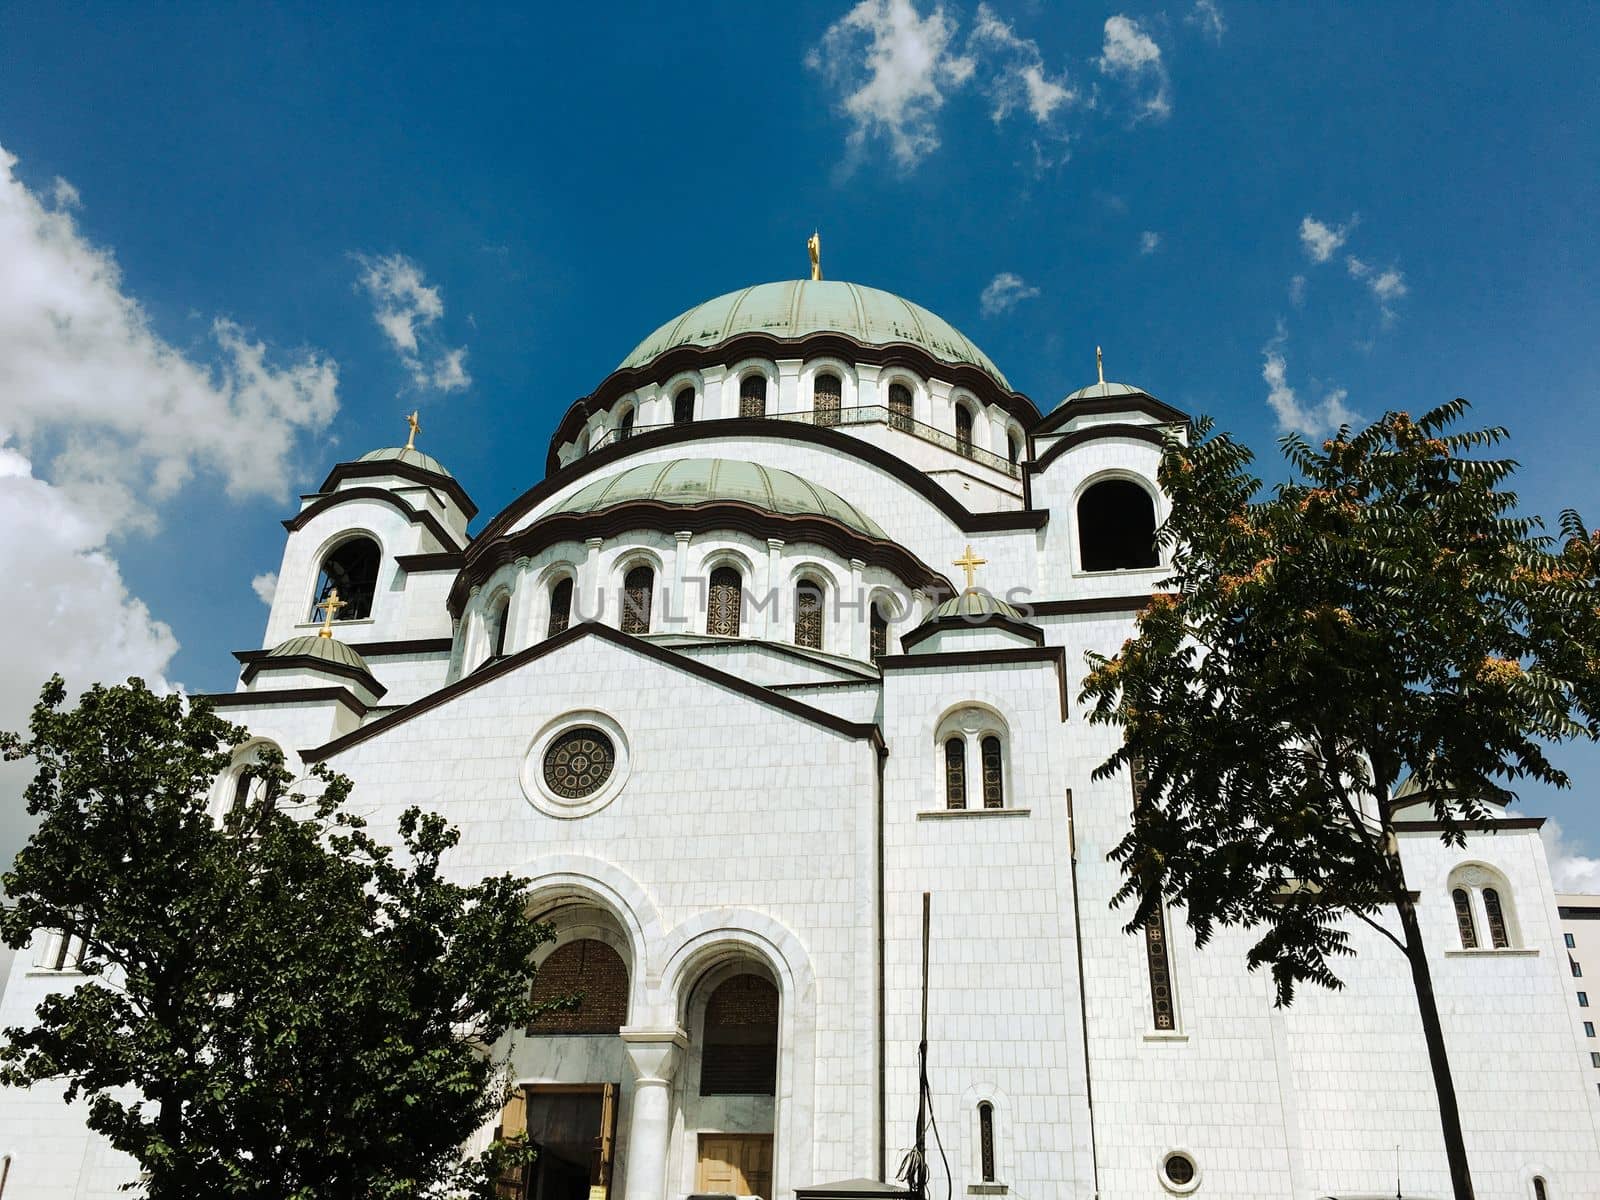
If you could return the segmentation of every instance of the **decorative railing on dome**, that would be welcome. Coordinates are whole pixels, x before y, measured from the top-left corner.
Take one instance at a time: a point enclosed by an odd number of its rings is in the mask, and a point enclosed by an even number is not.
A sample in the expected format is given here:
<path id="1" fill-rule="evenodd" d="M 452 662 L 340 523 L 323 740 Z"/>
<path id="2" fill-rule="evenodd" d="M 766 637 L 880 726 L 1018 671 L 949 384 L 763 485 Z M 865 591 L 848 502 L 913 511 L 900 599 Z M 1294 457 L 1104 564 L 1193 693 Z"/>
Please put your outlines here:
<path id="1" fill-rule="evenodd" d="M 923 423 L 883 406 L 859 406 L 832 410 L 807 411 L 765 415 L 765 419 L 832 427 L 847 425 L 883 425 L 902 431 L 1014 478 L 1020 478 L 1021 467 L 1007 458 L 977 447 L 957 438 L 954 434 Z M 615 442 L 624 441 L 648 431 L 673 427 L 677 422 L 636 424 L 626 429 L 613 428 L 604 431 L 590 446 L 591 451 Z"/>

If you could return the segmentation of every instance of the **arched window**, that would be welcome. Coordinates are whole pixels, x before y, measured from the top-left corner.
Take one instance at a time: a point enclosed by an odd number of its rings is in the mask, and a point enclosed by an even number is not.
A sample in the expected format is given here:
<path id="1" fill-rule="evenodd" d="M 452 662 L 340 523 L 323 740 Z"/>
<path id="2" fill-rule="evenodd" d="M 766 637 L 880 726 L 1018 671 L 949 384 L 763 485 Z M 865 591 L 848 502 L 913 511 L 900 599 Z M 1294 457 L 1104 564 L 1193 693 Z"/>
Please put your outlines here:
<path id="1" fill-rule="evenodd" d="M 1466 889 L 1457 887 L 1451 892 L 1462 948 L 1467 949 L 1475 949 L 1479 945 L 1469 895 Z"/>
<path id="2" fill-rule="evenodd" d="M 913 404 L 911 390 L 903 384 L 891 383 L 888 390 L 889 425 L 893 428 L 911 432 L 913 423 Z"/>
<path id="3" fill-rule="evenodd" d="M 953 735 L 944 742 L 946 800 L 948 809 L 966 809 L 966 750 L 964 738 Z"/>
<path id="4" fill-rule="evenodd" d="M 1003 807 L 1003 773 L 1001 740 L 996 736 L 991 735 L 983 738 L 980 744 L 982 763 L 983 808 L 996 809 Z"/>
<path id="5" fill-rule="evenodd" d="M 625 440 L 632 435 L 635 423 L 636 409 L 630 405 L 621 415 L 618 424 L 618 440 Z"/>
<path id="6" fill-rule="evenodd" d="M 888 638 L 889 622 L 881 604 L 874 601 L 870 614 L 870 657 L 873 662 L 877 662 L 888 655 Z"/>
<path id="7" fill-rule="evenodd" d="M 1086 571 L 1150 568 L 1159 565 L 1155 539 L 1155 508 L 1150 494 L 1140 485 L 1124 479 L 1110 479 L 1091 485 L 1077 501 L 1081 568 Z"/>
<path id="8" fill-rule="evenodd" d="M 549 615 L 547 636 L 552 636 L 566 630 L 570 623 L 574 584 L 571 576 L 565 576 L 552 583 L 549 595 Z"/>
<path id="9" fill-rule="evenodd" d="M 708 1000 L 705 1014 L 700 1095 L 774 1095 L 777 1067 L 779 992 L 773 983 L 757 974 L 737 974 L 717 986 Z"/>
<path id="10" fill-rule="evenodd" d="M 505 656 L 507 642 L 509 619 L 509 593 L 504 593 L 491 603 L 486 611 L 487 641 L 490 648 L 485 664 L 496 661 Z"/>
<path id="11" fill-rule="evenodd" d="M 842 399 L 842 385 L 838 375 L 831 373 L 821 373 L 814 378 L 813 395 L 814 422 L 819 425 L 834 426 L 839 425 Z"/>
<path id="12" fill-rule="evenodd" d="M 996 1179 L 995 1160 L 994 1105 L 987 1100 L 978 1104 L 981 1180 L 985 1183 L 992 1183 Z"/>
<path id="13" fill-rule="evenodd" d="M 740 417 L 761 417 L 766 415 L 768 382 L 764 374 L 752 373 L 742 378 L 740 385 Z"/>
<path id="14" fill-rule="evenodd" d="M 709 597 L 707 619 L 707 633 L 738 637 L 741 627 L 742 584 L 739 572 L 730 566 L 721 566 L 712 571 L 709 582 Z"/>
<path id="15" fill-rule="evenodd" d="M 955 409 L 955 432 L 958 452 L 971 457 L 973 450 L 973 414 L 967 406 L 958 403 Z"/>
<path id="16" fill-rule="evenodd" d="M 625 576 L 621 608 L 621 628 L 623 632 L 637 634 L 647 633 L 650 629 L 651 608 L 654 578 L 653 570 L 649 566 L 639 565 L 629 570 Z"/>
<path id="17" fill-rule="evenodd" d="M 377 542 L 368 536 L 349 538 L 337 546 L 322 560 L 308 621 L 316 621 L 322 618 L 318 606 L 336 589 L 343 606 L 335 614 L 335 620 L 356 620 L 370 617 L 377 583 L 381 552 Z"/>
<path id="18" fill-rule="evenodd" d="M 1482 892 L 1484 905 L 1492 946 L 1497 949 L 1503 949 L 1509 946 L 1507 927 L 1498 892 L 1495 888 L 1485 887 Z"/>
<path id="19" fill-rule="evenodd" d="M 1535 1176 L 1532 1181 L 1533 1187 L 1534 1200 L 1548 1200 L 1548 1192 L 1546 1182 L 1542 1176 Z"/>
<path id="20" fill-rule="evenodd" d="M 270 788 L 277 785 L 263 778 L 261 772 L 263 752 L 270 750 L 279 751 L 278 747 L 270 741 L 260 741 L 246 747 L 237 753 L 226 809 L 223 815 L 225 823 L 237 824 L 248 812 L 252 805 L 264 805 Z"/>
<path id="21" fill-rule="evenodd" d="M 629 983 L 626 964 L 614 948 L 596 939 L 579 939 L 555 948 L 537 969 L 532 987 L 532 999 L 537 1003 L 578 997 L 577 1007 L 546 1011 L 535 1017 L 528 1029 L 529 1034 L 615 1034 L 627 1021 Z"/>
<path id="22" fill-rule="evenodd" d="M 802 579 L 795 588 L 795 644 L 821 650 L 823 631 L 824 591 L 821 585 L 810 579 Z"/>
<path id="23" fill-rule="evenodd" d="M 685 386 L 676 393 L 673 404 L 673 424 L 684 424 L 692 422 L 694 418 L 694 410 L 695 392 L 693 387 Z"/>
<path id="24" fill-rule="evenodd" d="M 1022 452 L 1022 438 L 1013 430 L 1008 435 L 1008 460 L 1013 467 L 1019 464 Z"/>

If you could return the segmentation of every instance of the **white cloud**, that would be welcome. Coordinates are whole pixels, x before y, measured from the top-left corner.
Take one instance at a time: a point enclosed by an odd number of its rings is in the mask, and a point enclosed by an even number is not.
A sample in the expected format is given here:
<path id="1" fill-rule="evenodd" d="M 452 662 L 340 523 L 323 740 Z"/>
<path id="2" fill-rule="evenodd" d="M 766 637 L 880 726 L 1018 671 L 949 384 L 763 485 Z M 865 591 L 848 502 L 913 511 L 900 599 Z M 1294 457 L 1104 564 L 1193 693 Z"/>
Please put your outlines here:
<path id="1" fill-rule="evenodd" d="M 262 603 L 269 606 L 273 603 L 277 586 L 277 576 L 275 572 L 266 572 L 254 576 L 251 581 L 251 587 L 255 594 Z"/>
<path id="2" fill-rule="evenodd" d="M 1558 893 L 1600 895 L 1600 858 L 1589 856 L 1578 852 L 1578 848 L 1568 844 L 1561 826 L 1554 819 L 1547 819 L 1540 831 L 1549 863 L 1554 889 Z"/>
<path id="3" fill-rule="evenodd" d="M 975 58 L 983 60 L 1000 59 L 987 86 L 993 101 L 992 119 L 998 123 L 1019 107 L 1025 108 L 1039 126 L 1048 125 L 1060 109 L 1078 101 L 1078 93 L 1070 84 L 1065 72 L 1052 76 L 1045 68 L 1041 51 L 1036 41 L 1018 36 L 1011 25 L 1001 18 L 986 3 L 979 6 L 975 25 L 968 41 L 968 48 Z"/>
<path id="4" fill-rule="evenodd" d="M 421 267 L 401 253 L 375 257 L 357 254 L 353 256 L 361 268 L 357 284 L 374 302 L 374 318 L 393 347 L 416 387 L 455 392 L 470 385 L 471 380 L 464 368 L 465 348 L 436 348 L 432 329 L 445 313 L 439 287 L 428 285 Z"/>
<path id="5" fill-rule="evenodd" d="M 1226 24 L 1219 7 L 1214 0 L 1196 0 L 1193 9 L 1185 18 L 1186 23 L 1197 26 L 1219 45 L 1226 30 Z"/>
<path id="6" fill-rule="evenodd" d="M 1302 402 L 1287 380 L 1287 363 L 1284 351 L 1287 337 L 1282 325 L 1263 349 L 1262 377 L 1269 387 L 1267 402 L 1276 414 L 1279 428 L 1286 432 L 1299 432 L 1308 436 L 1318 436 L 1346 424 L 1358 424 L 1361 418 L 1347 406 L 1348 391 L 1342 388 L 1330 389 L 1320 400 L 1309 404 Z"/>
<path id="7" fill-rule="evenodd" d="M 1010 272 L 1003 272 L 996 275 L 984 289 L 980 297 L 980 309 L 984 317 L 991 317 L 1007 312 L 1023 300 L 1036 297 L 1041 293 L 1039 288 L 1028 284 L 1019 276 Z"/>
<path id="8" fill-rule="evenodd" d="M 870 137 L 886 137 L 896 161 L 908 169 L 940 145 L 935 117 L 946 101 L 947 93 L 963 86 L 974 74 L 973 60 L 950 49 L 957 26 L 938 5 L 924 18 L 910 0 L 863 0 L 826 30 L 819 45 L 809 52 L 805 62 L 844 92 L 840 107 L 854 125 L 846 141 L 853 158 L 859 158 Z"/>
<path id="9" fill-rule="evenodd" d="M 1308 256 L 1316 263 L 1325 263 L 1343 246 L 1356 222 L 1354 218 L 1345 225 L 1331 226 L 1307 214 L 1302 220 L 1299 232 L 1301 243 Z"/>
<path id="10" fill-rule="evenodd" d="M 1107 19 L 1104 26 L 1104 41 L 1101 55 L 1096 61 L 1102 73 L 1123 79 L 1134 87 L 1144 89 L 1146 93 L 1140 102 L 1138 116 L 1142 118 L 1163 119 L 1171 112 L 1167 74 L 1159 46 L 1144 30 L 1137 20 L 1118 14 Z"/>
<path id="11" fill-rule="evenodd" d="M 1379 305 L 1380 311 L 1386 323 L 1394 320 L 1396 315 L 1392 304 L 1406 295 L 1408 291 L 1402 272 L 1393 266 L 1380 271 L 1370 264 L 1354 256 L 1350 256 L 1345 260 L 1350 277 L 1364 281 Z"/>
<path id="12" fill-rule="evenodd" d="M 1139 242 L 1140 254 L 1146 256 L 1156 253 L 1161 244 L 1161 235 L 1158 231 L 1141 231 Z"/>
<path id="13" fill-rule="evenodd" d="M 59 209 L 75 209 L 81 207 L 81 196 L 77 188 L 64 178 L 57 176 L 53 181 L 51 189 L 51 199 L 53 207 Z"/>
<path id="14" fill-rule="evenodd" d="M 1297 274 L 1291 277 L 1289 284 L 1289 295 L 1290 303 L 1298 309 L 1304 305 L 1307 280 L 1303 274 Z"/>

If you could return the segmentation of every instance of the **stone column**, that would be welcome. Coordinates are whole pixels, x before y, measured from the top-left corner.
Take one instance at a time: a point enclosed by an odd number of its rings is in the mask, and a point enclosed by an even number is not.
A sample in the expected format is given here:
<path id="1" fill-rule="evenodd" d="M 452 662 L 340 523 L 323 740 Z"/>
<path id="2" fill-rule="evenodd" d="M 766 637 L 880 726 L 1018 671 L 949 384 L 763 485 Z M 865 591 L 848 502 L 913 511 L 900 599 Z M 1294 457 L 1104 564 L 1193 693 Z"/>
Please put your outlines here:
<path id="1" fill-rule="evenodd" d="M 782 554 L 785 543 L 783 539 L 769 538 L 767 542 L 768 550 L 766 573 L 766 591 L 762 598 L 765 603 L 765 637 L 769 640 L 782 640 L 782 616 L 791 598 L 778 592 L 782 575 Z"/>
<path id="2" fill-rule="evenodd" d="M 603 621 L 606 615 L 599 568 L 599 553 L 603 538 L 592 537 L 585 540 L 586 556 L 582 569 L 579 586 L 575 587 L 575 609 L 572 620 L 574 624 L 584 621 Z"/>
<path id="3" fill-rule="evenodd" d="M 802 401 L 799 383 L 803 360 L 797 359 L 781 359 L 776 361 L 778 372 L 778 380 L 777 395 L 774 409 L 774 413 L 795 413 L 803 410 L 806 406 Z"/>
<path id="4" fill-rule="evenodd" d="M 620 1031 L 636 1080 L 628 1136 L 627 1176 L 624 1200 L 665 1200 L 672 1117 L 671 1109 L 672 1079 L 688 1041 L 681 1028 L 625 1027 Z"/>
<path id="5" fill-rule="evenodd" d="M 870 622 L 871 604 L 863 594 L 863 572 L 866 565 L 863 560 L 851 558 L 849 562 L 850 572 L 848 607 L 842 602 L 840 606 L 841 612 L 853 611 L 854 619 L 850 626 L 850 656 L 857 659 L 868 659 L 870 647 Z"/>
<path id="6" fill-rule="evenodd" d="M 686 577 L 689 545 L 692 535 L 691 531 L 681 530 L 674 533 L 675 545 L 672 569 L 673 573 L 672 596 L 668 605 L 671 632 L 686 633 L 692 631 L 690 600 L 687 594 Z"/>
<path id="7" fill-rule="evenodd" d="M 516 575 L 506 619 L 509 623 L 507 642 L 508 653 L 514 653 L 529 647 L 533 641 L 532 625 L 534 612 L 537 606 L 534 585 L 534 573 L 529 556 L 521 556 L 516 561 Z"/>

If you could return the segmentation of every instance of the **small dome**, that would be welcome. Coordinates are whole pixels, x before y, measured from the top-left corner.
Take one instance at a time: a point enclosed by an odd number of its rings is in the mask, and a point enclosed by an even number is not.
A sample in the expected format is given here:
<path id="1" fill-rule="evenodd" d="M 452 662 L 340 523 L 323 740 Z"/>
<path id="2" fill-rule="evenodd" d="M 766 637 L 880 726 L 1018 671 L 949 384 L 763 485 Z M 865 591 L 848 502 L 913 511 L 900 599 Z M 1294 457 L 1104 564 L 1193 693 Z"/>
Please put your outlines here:
<path id="1" fill-rule="evenodd" d="M 830 490 L 811 483 L 790 472 L 745 461 L 714 459 L 675 459 L 635 466 L 587 485 L 551 509 L 550 513 L 592 513 L 634 500 L 686 506 L 718 502 L 740 502 L 777 514 L 822 516 L 876 539 L 889 540 L 883 529 L 863 512 Z"/>
<path id="2" fill-rule="evenodd" d="M 397 461 L 447 478 L 452 478 L 450 472 L 436 459 L 413 448 L 397 447 L 388 447 L 370 451 L 362 455 L 358 462 Z"/>
<path id="3" fill-rule="evenodd" d="M 1026 624 L 1026 620 L 1015 607 L 984 590 L 975 588 L 967 590 L 937 606 L 927 620 L 934 621 L 951 618 L 973 620 L 994 616 Z"/>
<path id="4" fill-rule="evenodd" d="M 1106 381 L 1083 387 L 1064 398 L 1057 407 L 1080 400 L 1140 396 L 1150 396 L 1143 388 L 1119 382 Z"/>
<path id="5" fill-rule="evenodd" d="M 683 345 L 711 346 L 743 333 L 764 333 L 780 339 L 795 339 L 822 332 L 840 333 L 872 345 L 911 343 L 946 363 L 976 365 L 1009 392 L 1010 384 L 988 356 L 944 319 L 918 305 L 883 290 L 835 280 L 792 280 L 755 285 L 702 302 L 665 324 L 642 341 L 619 365 L 619 370 L 640 367 L 672 349 Z"/>
<path id="6" fill-rule="evenodd" d="M 314 634 L 294 637 L 282 643 L 270 651 L 266 658 L 296 657 L 308 656 L 362 671 L 371 675 L 369 666 L 358 652 L 337 639 Z"/>

